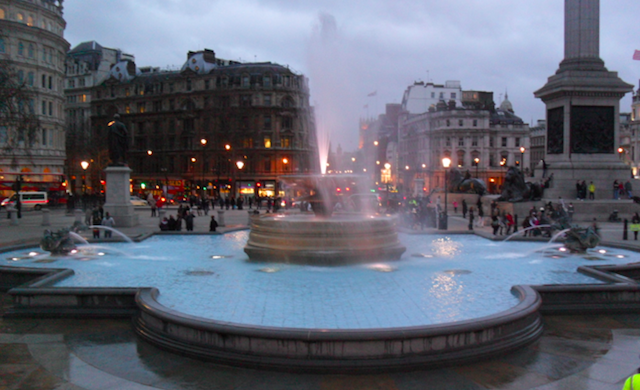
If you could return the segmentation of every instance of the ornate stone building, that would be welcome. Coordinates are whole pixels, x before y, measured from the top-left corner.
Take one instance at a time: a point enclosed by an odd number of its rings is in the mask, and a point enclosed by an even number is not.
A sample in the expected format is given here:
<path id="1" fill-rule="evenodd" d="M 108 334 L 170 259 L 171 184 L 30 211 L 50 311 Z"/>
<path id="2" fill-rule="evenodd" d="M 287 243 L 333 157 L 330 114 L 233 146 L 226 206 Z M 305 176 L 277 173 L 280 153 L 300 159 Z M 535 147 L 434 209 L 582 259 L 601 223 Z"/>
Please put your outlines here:
<path id="1" fill-rule="evenodd" d="M 62 0 L 0 0 L 0 60 L 5 61 L 14 71 L 19 83 L 23 84 L 31 95 L 29 104 L 31 112 L 37 114 L 39 125 L 35 135 L 29 140 L 23 135 L 15 135 L 15 129 L 0 122 L 0 146 L 6 146 L 13 135 L 19 137 L 19 145 L 8 152 L 5 149 L 0 157 L 0 192 L 5 195 L 11 193 L 10 183 L 16 180 L 16 173 L 22 174 L 23 184 L 22 189 L 53 191 L 63 190 L 62 184 L 65 156 L 64 107 L 64 94 L 63 87 L 65 54 L 70 46 L 63 36 L 66 23 L 63 17 Z"/>
<path id="2" fill-rule="evenodd" d="M 69 51 L 66 56 L 65 72 L 66 78 L 64 87 L 66 100 L 65 108 L 67 155 L 67 164 L 66 169 L 70 185 L 70 191 L 76 193 L 93 192 L 93 188 L 86 184 L 94 182 L 91 177 L 99 177 L 99 172 L 96 168 L 102 166 L 107 154 L 99 155 L 100 147 L 91 136 L 91 105 L 93 88 L 103 82 L 110 76 L 112 66 L 123 59 L 134 60 L 133 56 L 122 53 L 119 49 L 106 48 L 94 41 L 89 41 L 78 44 Z M 90 164 L 84 168 L 80 164 L 84 161 Z"/>
<path id="3" fill-rule="evenodd" d="M 498 193 L 508 166 L 524 166 L 528 171 L 529 127 L 515 113 L 507 96 L 497 109 L 493 101 L 493 92 L 461 91 L 461 101 L 454 98 L 447 100 L 443 99 L 423 113 L 413 114 L 404 109 L 400 116 L 398 136 L 398 162 L 395 172 L 398 178 L 398 185 L 406 195 L 418 196 L 433 189 L 444 187 L 444 170 L 442 166 L 442 158 L 447 157 L 451 158 L 453 167 L 485 181 L 489 192 Z"/>
<path id="4" fill-rule="evenodd" d="M 240 63 L 217 58 L 212 50 L 188 52 L 187 60 L 180 71 L 162 71 L 157 68 L 137 68 L 133 61 L 121 61 L 112 68 L 109 78 L 92 91 L 92 121 L 94 136 L 106 139 L 107 125 L 118 112 L 128 129 L 131 140 L 128 162 L 132 171 L 132 191 L 137 192 L 153 191 L 159 194 L 164 189 L 171 195 L 187 195 L 205 192 L 211 195 L 233 196 L 244 195 L 274 196 L 279 192 L 279 175 L 319 172 L 315 129 L 312 110 L 309 105 L 308 80 L 302 75 L 296 74 L 286 67 L 271 63 Z"/>

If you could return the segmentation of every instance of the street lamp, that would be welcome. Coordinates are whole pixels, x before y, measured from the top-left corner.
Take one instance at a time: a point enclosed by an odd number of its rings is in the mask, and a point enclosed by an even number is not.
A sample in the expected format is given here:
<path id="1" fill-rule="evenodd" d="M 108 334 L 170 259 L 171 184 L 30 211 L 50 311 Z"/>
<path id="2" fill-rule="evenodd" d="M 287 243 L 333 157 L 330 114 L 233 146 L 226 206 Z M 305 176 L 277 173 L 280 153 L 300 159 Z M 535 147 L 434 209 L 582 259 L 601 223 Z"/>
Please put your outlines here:
<path id="1" fill-rule="evenodd" d="M 447 186 L 448 186 L 447 180 L 448 178 L 448 171 L 451 164 L 451 159 L 447 157 L 442 159 L 442 164 L 445 170 L 444 175 L 445 198 L 444 199 L 444 211 L 440 221 L 440 227 L 439 225 L 440 230 L 448 230 L 448 217 L 447 208 L 448 202 L 447 198 L 448 190 Z"/>
<path id="2" fill-rule="evenodd" d="M 522 146 L 520 147 L 521 157 L 521 163 L 520 161 L 521 167 L 521 169 L 524 173 L 524 156 L 525 150 L 526 150 L 524 146 Z"/>
<path id="3" fill-rule="evenodd" d="M 478 168 L 480 159 L 477 156 L 474 160 L 474 161 L 476 168 L 476 178 L 479 178 L 478 172 Z"/>
<path id="4" fill-rule="evenodd" d="M 80 164 L 84 172 L 82 178 L 82 183 L 83 193 L 87 192 L 86 191 L 86 171 L 89 165 L 89 162 L 85 161 L 82 161 Z"/>
<path id="5" fill-rule="evenodd" d="M 207 140 L 203 137 L 200 141 L 200 142 L 202 146 L 202 162 L 201 160 L 202 173 L 201 171 L 202 178 L 201 182 L 202 196 L 204 199 L 205 191 L 204 179 L 205 173 L 205 147 L 207 143 Z"/>

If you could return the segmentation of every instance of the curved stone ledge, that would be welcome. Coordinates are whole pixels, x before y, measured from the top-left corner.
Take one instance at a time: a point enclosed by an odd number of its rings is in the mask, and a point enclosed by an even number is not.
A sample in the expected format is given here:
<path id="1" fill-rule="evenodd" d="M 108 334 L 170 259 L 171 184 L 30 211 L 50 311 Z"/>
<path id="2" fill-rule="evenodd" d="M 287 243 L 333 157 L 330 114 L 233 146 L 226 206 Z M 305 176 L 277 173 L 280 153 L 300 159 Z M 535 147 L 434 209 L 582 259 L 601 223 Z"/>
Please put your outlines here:
<path id="1" fill-rule="evenodd" d="M 518 348 L 536 340 L 542 332 L 542 324 L 538 309 L 541 303 L 539 295 L 528 286 L 518 286 L 511 289 L 520 299 L 520 303 L 512 309 L 487 317 L 454 323 L 402 328 L 342 330 L 324 329 L 296 329 L 264 327 L 227 323 L 190 316 L 168 309 L 157 302 L 156 298 L 158 293 L 155 289 L 140 291 L 135 298 L 141 310 L 133 322 L 136 332 L 148 341 L 160 347 L 189 356 L 208 359 L 222 363 L 290 371 L 301 370 L 308 372 L 361 372 L 383 370 L 404 370 L 419 367 L 429 367 L 469 361 Z"/>

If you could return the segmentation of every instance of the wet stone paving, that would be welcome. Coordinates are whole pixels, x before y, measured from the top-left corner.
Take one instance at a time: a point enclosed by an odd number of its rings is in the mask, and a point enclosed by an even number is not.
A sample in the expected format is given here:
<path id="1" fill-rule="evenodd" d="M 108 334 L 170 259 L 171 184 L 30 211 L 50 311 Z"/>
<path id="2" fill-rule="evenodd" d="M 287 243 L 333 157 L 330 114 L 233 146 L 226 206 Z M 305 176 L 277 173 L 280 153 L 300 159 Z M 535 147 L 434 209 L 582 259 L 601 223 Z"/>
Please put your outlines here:
<path id="1" fill-rule="evenodd" d="M 128 320 L 34 319 L 0 319 L 0 390 L 31 389 L 86 389 L 90 390 L 111 389 L 137 390 L 166 389 L 218 389 L 222 390 L 277 389 L 357 390 L 394 389 L 403 390 L 426 389 L 533 389 L 546 390 L 569 389 L 620 390 L 625 379 L 640 365 L 640 315 L 580 316 L 545 316 L 545 333 L 538 341 L 518 351 L 471 364 L 420 371 L 351 375 L 316 375 L 263 371 L 224 366 L 190 359 L 157 349 L 136 337 Z M 3 295 L 4 308 L 11 303 L 8 296 Z"/>

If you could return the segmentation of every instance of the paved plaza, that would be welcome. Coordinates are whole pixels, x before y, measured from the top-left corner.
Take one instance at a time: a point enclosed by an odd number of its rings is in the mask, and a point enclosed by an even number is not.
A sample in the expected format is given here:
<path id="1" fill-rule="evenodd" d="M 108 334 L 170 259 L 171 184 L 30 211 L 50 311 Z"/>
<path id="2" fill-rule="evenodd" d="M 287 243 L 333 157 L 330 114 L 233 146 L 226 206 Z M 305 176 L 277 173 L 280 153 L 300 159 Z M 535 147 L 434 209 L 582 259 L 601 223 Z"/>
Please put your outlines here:
<path id="1" fill-rule="evenodd" d="M 97 319 L 0 319 L 0 389 L 86 389 L 90 390 L 109 389 L 222 389 L 316 389 L 321 390 L 346 389 L 437 389 L 537 389 L 542 390 L 575 389 L 620 390 L 623 382 L 640 364 L 640 314 L 599 315 L 544 316 L 545 332 L 538 341 L 519 351 L 472 364 L 420 371 L 353 375 L 315 375 L 300 373 L 285 373 L 228 367 L 190 359 L 160 350 L 136 337 L 129 320 Z M 4 211 L 0 212 L 0 245 L 4 248 L 27 244 L 37 245 L 44 229 L 56 230 L 73 224 L 75 217 L 55 208 L 50 213 L 50 226 L 44 226 L 41 212 L 25 212 L 16 226 L 11 225 Z M 148 208 L 138 208 L 139 226 L 119 229 L 131 238 L 158 231 L 158 218 L 151 218 Z M 601 223 L 601 231 L 605 242 L 640 249 L 639 241 L 622 241 L 622 224 Z M 248 215 L 246 210 L 225 212 L 226 227 L 218 228 L 219 232 L 247 227 Z M 185 234 L 208 234 L 210 216 L 196 216 L 194 233 L 181 232 Z M 449 232 L 467 231 L 466 222 L 458 214 L 450 217 Z M 7 294 L 0 294 L 2 311 L 11 304 Z M 490 237 L 490 227 L 475 230 L 477 234 Z M 175 208 L 167 212 L 175 215 Z"/>

